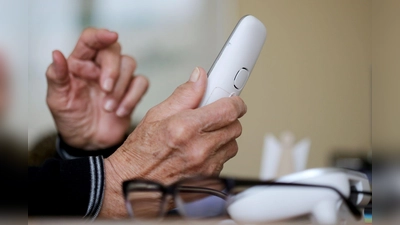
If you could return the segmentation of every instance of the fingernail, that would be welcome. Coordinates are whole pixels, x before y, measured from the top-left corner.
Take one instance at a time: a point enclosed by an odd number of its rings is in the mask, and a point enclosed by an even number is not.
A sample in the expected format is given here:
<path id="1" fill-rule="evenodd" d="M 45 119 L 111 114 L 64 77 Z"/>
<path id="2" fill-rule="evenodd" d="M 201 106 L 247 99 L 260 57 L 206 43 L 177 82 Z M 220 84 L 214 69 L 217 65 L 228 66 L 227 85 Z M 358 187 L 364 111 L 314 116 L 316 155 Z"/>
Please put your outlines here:
<path id="1" fill-rule="evenodd" d="M 104 81 L 103 85 L 103 89 L 106 91 L 111 91 L 113 87 L 113 80 L 112 78 L 108 78 Z"/>
<path id="2" fill-rule="evenodd" d="M 104 106 L 104 109 L 108 111 L 111 111 L 115 108 L 116 104 L 115 100 L 111 99 L 107 100 Z"/>
<path id="3" fill-rule="evenodd" d="M 116 115 L 120 117 L 124 117 L 128 115 L 128 111 L 123 107 L 122 107 L 118 108 L 118 109 L 116 113 Z"/>
<path id="4" fill-rule="evenodd" d="M 192 73 L 190 77 L 190 81 L 192 82 L 196 82 L 198 80 L 200 73 L 200 71 L 198 67 L 196 67 Z"/>

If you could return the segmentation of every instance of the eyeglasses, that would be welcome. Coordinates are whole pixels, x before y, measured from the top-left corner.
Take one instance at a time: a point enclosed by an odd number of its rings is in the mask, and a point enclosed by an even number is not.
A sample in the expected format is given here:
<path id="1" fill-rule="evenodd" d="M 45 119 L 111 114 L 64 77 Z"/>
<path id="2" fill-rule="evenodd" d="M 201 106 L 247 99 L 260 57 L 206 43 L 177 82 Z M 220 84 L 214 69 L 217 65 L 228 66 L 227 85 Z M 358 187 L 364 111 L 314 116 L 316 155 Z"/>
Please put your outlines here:
<path id="1" fill-rule="evenodd" d="M 308 187 L 312 192 L 316 188 L 322 188 L 326 190 L 330 190 L 340 196 L 344 203 L 356 219 L 361 219 L 363 213 L 356 206 L 356 200 L 358 194 L 372 195 L 371 192 L 361 192 L 351 189 L 349 197 L 344 196 L 338 189 L 330 186 L 295 183 L 289 183 L 270 181 L 264 181 L 226 178 L 220 177 L 195 177 L 184 179 L 168 186 L 163 185 L 157 182 L 147 180 L 137 179 L 130 180 L 123 182 L 123 191 L 127 210 L 129 215 L 137 219 L 147 219 L 162 218 L 166 215 L 173 214 L 178 214 L 184 217 L 189 218 L 196 219 L 227 216 L 226 209 L 226 205 L 241 193 L 257 186 L 281 186 L 286 188 L 303 187 Z"/>

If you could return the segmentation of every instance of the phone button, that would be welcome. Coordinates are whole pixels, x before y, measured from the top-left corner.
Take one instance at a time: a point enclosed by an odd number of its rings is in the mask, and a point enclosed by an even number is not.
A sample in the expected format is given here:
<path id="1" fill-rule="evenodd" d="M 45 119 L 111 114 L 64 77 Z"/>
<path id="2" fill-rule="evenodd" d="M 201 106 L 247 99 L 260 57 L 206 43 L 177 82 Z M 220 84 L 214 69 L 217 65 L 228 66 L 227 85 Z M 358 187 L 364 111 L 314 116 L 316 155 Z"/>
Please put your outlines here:
<path id="1" fill-rule="evenodd" d="M 249 72 L 245 68 L 241 68 L 237 73 L 234 79 L 234 87 L 239 90 L 243 88 L 245 84 L 246 83 L 249 76 Z"/>

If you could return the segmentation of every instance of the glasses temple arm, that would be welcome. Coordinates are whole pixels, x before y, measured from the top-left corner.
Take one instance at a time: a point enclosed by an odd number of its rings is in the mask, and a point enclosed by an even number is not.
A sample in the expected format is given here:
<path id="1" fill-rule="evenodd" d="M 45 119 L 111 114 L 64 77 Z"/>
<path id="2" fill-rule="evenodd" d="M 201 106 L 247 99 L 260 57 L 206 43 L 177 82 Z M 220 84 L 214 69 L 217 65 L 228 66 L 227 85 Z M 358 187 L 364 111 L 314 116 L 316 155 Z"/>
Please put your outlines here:
<path id="1" fill-rule="evenodd" d="M 235 180 L 234 185 L 246 185 L 257 186 L 261 185 L 280 186 L 293 186 L 306 187 L 327 188 L 332 190 L 336 192 L 343 200 L 356 219 L 360 219 L 362 216 L 362 214 L 358 208 L 348 199 L 338 190 L 335 188 L 330 186 L 318 185 L 307 184 L 291 183 L 286 183 L 276 182 L 272 180 L 270 181 L 263 181 L 265 182 L 246 180 Z"/>
<path id="2" fill-rule="evenodd" d="M 220 191 L 214 189 L 208 188 L 199 187 L 187 186 L 180 186 L 178 189 L 179 192 L 196 193 L 201 193 L 213 195 L 218 197 L 222 199 L 226 199 L 228 195 Z"/>

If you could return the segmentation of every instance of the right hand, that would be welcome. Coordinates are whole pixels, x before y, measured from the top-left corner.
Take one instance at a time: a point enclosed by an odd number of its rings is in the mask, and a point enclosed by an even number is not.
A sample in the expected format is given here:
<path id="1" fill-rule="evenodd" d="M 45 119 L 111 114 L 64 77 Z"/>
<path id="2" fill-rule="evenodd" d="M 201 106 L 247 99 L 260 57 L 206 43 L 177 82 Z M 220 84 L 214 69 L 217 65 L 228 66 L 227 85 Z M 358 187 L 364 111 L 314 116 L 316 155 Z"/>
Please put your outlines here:
<path id="1" fill-rule="evenodd" d="M 204 94 L 207 84 L 207 76 L 205 70 L 197 67 L 193 72 L 189 81 L 178 87 L 170 97 L 150 110 L 145 117 L 121 147 L 112 155 L 105 160 L 106 183 L 104 200 L 100 216 L 107 217 L 120 217 L 126 215 L 121 188 L 122 181 L 134 178 L 140 178 L 154 180 L 166 184 L 170 184 L 185 177 L 200 175 L 208 176 L 213 175 L 219 175 L 225 162 L 236 155 L 238 148 L 236 140 L 241 134 L 242 128 L 238 119 L 246 113 L 247 108 L 243 101 L 240 97 L 223 98 L 209 105 L 197 108 Z"/>

